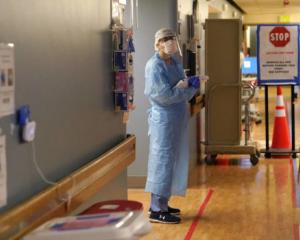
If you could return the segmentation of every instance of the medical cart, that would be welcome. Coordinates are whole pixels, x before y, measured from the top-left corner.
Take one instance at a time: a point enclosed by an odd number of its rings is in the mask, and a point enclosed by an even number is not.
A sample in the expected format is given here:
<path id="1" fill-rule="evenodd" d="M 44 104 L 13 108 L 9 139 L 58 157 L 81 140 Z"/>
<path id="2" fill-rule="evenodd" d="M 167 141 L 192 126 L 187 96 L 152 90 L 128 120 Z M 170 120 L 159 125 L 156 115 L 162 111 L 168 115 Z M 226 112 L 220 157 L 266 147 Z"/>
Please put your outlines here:
<path id="1" fill-rule="evenodd" d="M 256 143 L 249 143 L 249 135 L 250 127 L 246 123 L 246 141 L 243 143 L 241 139 L 242 124 L 241 123 L 241 107 L 243 103 L 248 107 L 250 101 L 254 94 L 255 90 L 249 85 L 241 82 L 240 59 L 241 34 L 242 26 L 240 19 L 207 19 L 205 25 L 206 55 L 206 74 L 210 77 L 206 84 L 205 95 L 205 149 L 206 157 L 205 161 L 209 164 L 215 162 L 218 154 L 237 154 L 242 155 L 246 154 L 250 156 L 250 160 L 253 165 L 257 164 L 259 160 L 259 153 Z M 242 91 L 249 91 L 249 97 L 242 99 Z M 249 123 L 249 110 L 246 118 Z"/>

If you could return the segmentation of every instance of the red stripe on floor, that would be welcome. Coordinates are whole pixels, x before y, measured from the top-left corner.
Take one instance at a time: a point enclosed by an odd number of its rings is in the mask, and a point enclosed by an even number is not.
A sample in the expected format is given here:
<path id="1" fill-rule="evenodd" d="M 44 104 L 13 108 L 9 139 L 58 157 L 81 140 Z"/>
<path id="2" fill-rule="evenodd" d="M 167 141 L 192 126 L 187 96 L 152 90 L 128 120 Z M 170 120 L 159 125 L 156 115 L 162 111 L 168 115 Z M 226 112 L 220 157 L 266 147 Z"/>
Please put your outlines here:
<path id="1" fill-rule="evenodd" d="M 197 214 L 192 223 L 184 239 L 186 240 L 190 240 L 197 226 L 200 219 L 203 214 L 206 207 L 213 193 L 213 190 L 210 189 L 207 195 L 202 204 L 201 204 Z"/>
<path id="2" fill-rule="evenodd" d="M 294 225 L 294 240 L 299 240 L 299 225 L 295 224 Z"/>

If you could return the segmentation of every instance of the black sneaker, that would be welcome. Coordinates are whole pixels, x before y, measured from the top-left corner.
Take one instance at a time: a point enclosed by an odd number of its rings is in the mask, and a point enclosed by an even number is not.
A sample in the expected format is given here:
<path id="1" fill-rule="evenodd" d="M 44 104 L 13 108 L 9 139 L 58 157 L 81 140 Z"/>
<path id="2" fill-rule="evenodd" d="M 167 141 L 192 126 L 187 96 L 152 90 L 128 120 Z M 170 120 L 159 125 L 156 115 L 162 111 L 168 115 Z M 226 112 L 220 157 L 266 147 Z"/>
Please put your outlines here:
<path id="1" fill-rule="evenodd" d="M 155 223 L 172 224 L 176 224 L 180 223 L 181 219 L 180 218 L 173 215 L 168 212 L 157 212 L 151 211 L 149 218 L 150 222 Z"/>
<path id="2" fill-rule="evenodd" d="M 168 212 L 173 215 L 178 216 L 179 216 L 181 212 L 180 209 L 176 208 L 173 208 L 168 206 Z"/>
<path id="3" fill-rule="evenodd" d="M 181 212 L 180 209 L 169 207 L 168 208 L 168 212 L 173 215 L 178 216 L 179 216 Z M 148 214 L 149 215 L 150 215 L 152 211 L 151 207 L 150 209 L 149 207 Z"/>

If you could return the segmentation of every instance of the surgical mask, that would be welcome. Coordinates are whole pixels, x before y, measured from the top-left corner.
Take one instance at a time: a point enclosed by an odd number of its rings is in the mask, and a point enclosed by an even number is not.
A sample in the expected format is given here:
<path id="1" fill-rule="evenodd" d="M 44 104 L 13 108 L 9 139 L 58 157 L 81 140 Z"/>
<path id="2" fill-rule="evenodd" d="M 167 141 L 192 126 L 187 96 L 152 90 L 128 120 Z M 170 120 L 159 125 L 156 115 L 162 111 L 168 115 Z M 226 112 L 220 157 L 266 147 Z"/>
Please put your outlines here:
<path id="1" fill-rule="evenodd" d="M 167 54 L 170 55 L 174 54 L 178 52 L 178 49 L 177 44 L 175 40 L 169 40 L 163 43 L 164 49 L 163 51 Z"/>

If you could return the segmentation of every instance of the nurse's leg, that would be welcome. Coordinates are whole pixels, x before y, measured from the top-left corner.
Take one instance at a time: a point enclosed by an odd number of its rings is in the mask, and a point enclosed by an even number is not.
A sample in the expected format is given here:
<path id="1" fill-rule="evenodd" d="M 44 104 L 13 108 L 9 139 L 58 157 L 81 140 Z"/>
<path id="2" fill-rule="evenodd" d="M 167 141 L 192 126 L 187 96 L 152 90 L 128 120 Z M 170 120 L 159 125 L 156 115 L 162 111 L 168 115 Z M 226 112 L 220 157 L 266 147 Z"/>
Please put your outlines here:
<path id="1" fill-rule="evenodd" d="M 151 193 L 151 200 L 150 211 L 159 212 L 168 212 L 173 215 L 178 216 L 179 216 L 181 211 L 177 208 L 173 208 L 168 205 L 169 199 L 156 194 Z"/>
<path id="2" fill-rule="evenodd" d="M 151 202 L 150 207 L 152 211 L 157 212 L 168 212 L 168 198 L 166 198 L 162 196 L 155 194 L 151 193 Z"/>
<path id="3" fill-rule="evenodd" d="M 169 212 L 168 211 L 168 199 L 159 195 L 151 193 L 151 209 L 149 217 L 150 222 L 157 223 L 176 224 L 180 222 L 181 220 L 180 218 L 174 215 L 173 215 Z"/>

